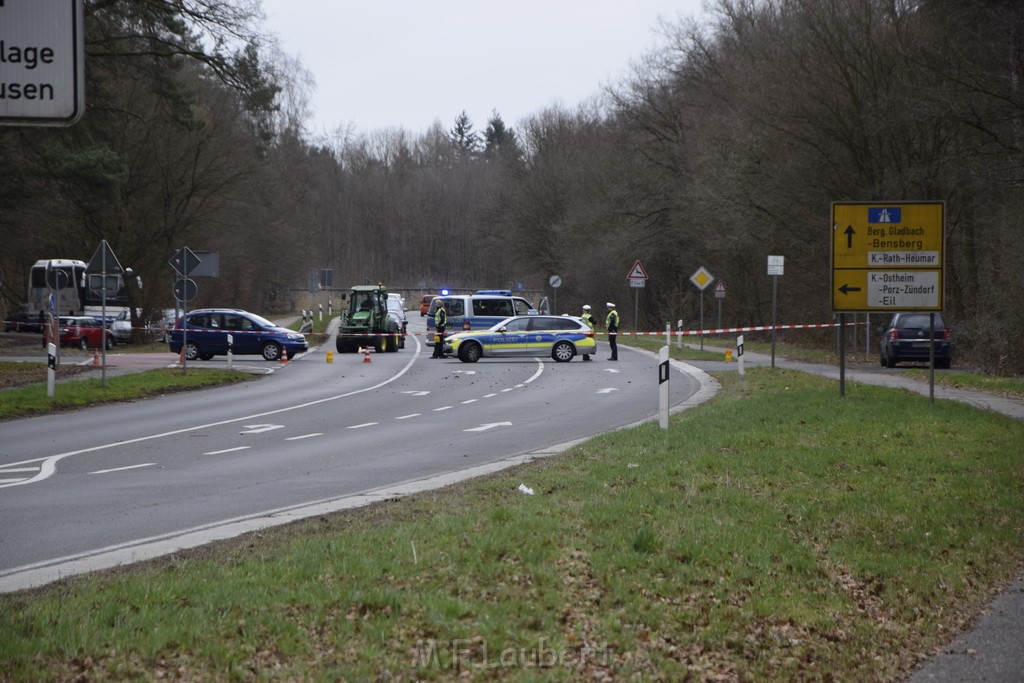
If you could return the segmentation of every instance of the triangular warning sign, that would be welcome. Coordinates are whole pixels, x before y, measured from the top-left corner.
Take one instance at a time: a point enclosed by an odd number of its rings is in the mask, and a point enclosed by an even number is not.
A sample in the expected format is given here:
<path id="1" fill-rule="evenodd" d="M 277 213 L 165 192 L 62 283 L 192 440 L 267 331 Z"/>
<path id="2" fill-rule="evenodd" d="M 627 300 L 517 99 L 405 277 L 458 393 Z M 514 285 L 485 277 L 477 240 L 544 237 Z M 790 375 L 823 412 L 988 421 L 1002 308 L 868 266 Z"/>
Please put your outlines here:
<path id="1" fill-rule="evenodd" d="M 86 272 L 90 274 L 122 274 L 124 270 L 112 250 L 107 241 L 103 239 L 94 254 L 86 268 Z"/>
<path id="2" fill-rule="evenodd" d="M 645 280 L 649 278 L 645 271 L 639 259 L 634 263 L 634 264 L 630 272 L 627 277 L 630 279 L 640 279 Z"/>

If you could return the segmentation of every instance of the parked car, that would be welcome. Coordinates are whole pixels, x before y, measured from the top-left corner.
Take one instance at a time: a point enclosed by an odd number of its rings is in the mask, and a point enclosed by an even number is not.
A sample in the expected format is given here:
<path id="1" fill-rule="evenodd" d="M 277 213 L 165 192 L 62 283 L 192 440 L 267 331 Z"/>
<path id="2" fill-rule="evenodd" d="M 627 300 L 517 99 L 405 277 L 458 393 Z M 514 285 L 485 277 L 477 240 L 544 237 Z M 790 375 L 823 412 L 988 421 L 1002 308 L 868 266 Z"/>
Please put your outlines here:
<path id="1" fill-rule="evenodd" d="M 406 313 L 400 301 L 393 298 L 389 295 L 387 302 L 387 306 L 388 314 L 397 320 L 400 326 L 401 336 L 398 340 L 398 348 L 405 348 L 405 344 L 408 322 Z"/>
<path id="2" fill-rule="evenodd" d="M 527 356 L 531 357 L 548 356 L 559 362 L 569 362 L 576 354 L 594 354 L 596 347 L 593 330 L 576 317 L 532 314 L 507 318 L 487 329 L 454 333 L 446 338 L 445 353 L 452 353 L 462 361 L 468 363 L 476 362 L 483 357 Z"/>
<path id="3" fill-rule="evenodd" d="M 929 362 L 931 339 L 929 334 L 931 313 L 895 313 L 882 333 L 880 341 L 880 364 L 884 367 L 894 368 L 897 363 L 906 361 Z M 948 369 L 951 365 L 952 349 L 952 340 L 951 331 L 939 313 L 934 313 L 934 356 L 936 368 Z"/>
<path id="4" fill-rule="evenodd" d="M 258 315 L 239 309 L 214 308 L 193 310 L 176 322 L 169 335 L 169 350 L 174 353 L 180 353 L 184 347 L 185 360 L 208 360 L 217 355 L 226 355 L 228 351 L 228 334 L 232 337 L 231 352 L 239 355 L 258 354 L 268 361 L 279 361 L 285 351 L 290 358 L 309 349 L 304 334 L 280 326 Z"/>
<path id="5" fill-rule="evenodd" d="M 388 299 L 396 301 L 401 310 L 404 311 L 406 306 L 406 302 L 404 298 L 399 293 L 393 292 L 388 292 Z"/>
<path id="6" fill-rule="evenodd" d="M 84 350 L 103 347 L 104 342 L 104 329 L 100 322 L 95 318 L 87 316 L 59 316 L 58 321 L 60 346 L 76 346 Z M 106 350 L 114 347 L 114 339 L 111 334 L 105 334 Z"/>
<path id="7" fill-rule="evenodd" d="M 433 299 L 441 295 L 435 295 L 432 294 L 428 295 L 424 295 L 421 300 L 419 307 L 421 317 L 426 316 L 430 308 L 430 305 Z"/>
<path id="8" fill-rule="evenodd" d="M 109 332 L 117 343 L 127 343 L 131 341 L 132 333 L 132 327 L 130 314 L 128 310 L 124 309 L 115 317 L 111 319 L 108 326 Z"/>
<path id="9" fill-rule="evenodd" d="M 4 326 L 3 328 L 5 332 L 25 332 L 42 333 L 42 327 L 40 323 L 40 311 L 35 311 L 27 304 L 21 304 L 9 310 L 4 319 Z"/>
<path id="10" fill-rule="evenodd" d="M 167 308 L 160 311 L 158 316 L 147 326 L 147 330 L 151 339 L 156 342 L 160 342 L 164 343 L 169 342 L 170 331 L 174 326 L 180 317 L 181 310 L 173 308 Z"/>

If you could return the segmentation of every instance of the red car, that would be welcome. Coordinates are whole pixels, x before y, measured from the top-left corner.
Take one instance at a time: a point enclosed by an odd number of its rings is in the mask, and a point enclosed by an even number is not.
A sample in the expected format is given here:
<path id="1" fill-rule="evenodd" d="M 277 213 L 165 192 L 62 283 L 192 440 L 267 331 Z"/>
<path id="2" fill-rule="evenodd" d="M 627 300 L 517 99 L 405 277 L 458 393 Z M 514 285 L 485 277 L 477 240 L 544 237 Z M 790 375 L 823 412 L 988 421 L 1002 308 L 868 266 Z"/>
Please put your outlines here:
<path id="1" fill-rule="evenodd" d="M 77 346 L 83 350 L 100 347 L 103 343 L 103 329 L 100 324 L 95 318 L 84 316 L 60 316 L 59 321 L 59 334 L 61 346 Z M 106 349 L 111 349 L 114 345 L 113 336 L 108 332 L 106 336 Z"/>

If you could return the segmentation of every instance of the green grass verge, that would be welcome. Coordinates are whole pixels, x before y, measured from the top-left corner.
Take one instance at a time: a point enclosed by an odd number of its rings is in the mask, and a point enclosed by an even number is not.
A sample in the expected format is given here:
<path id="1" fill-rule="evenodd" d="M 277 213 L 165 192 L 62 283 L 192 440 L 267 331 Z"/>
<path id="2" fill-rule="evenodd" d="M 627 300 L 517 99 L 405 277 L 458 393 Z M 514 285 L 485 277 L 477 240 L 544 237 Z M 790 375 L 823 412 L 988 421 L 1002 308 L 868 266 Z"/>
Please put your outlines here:
<path id="1" fill-rule="evenodd" d="M 1011 397 L 1024 398 L 1024 379 L 986 375 L 978 373 L 937 370 L 935 374 L 935 382 L 947 387 L 986 392 Z M 929 375 L 929 369 L 902 369 L 899 373 L 914 379 L 927 382 Z"/>
<path id="2" fill-rule="evenodd" d="M 615 679 L 884 680 L 897 679 L 967 622 L 1000 587 L 1019 572 L 1024 561 L 1024 433 L 1019 422 L 953 402 L 936 402 L 902 391 L 851 384 L 842 399 L 831 380 L 795 372 L 754 368 L 744 376 L 722 374 L 722 392 L 709 403 L 672 418 L 668 431 L 651 424 L 598 437 L 562 455 L 455 487 L 271 530 L 122 570 L 79 577 L 33 591 L 0 596 L 0 678 L 14 680 L 175 678 L 185 680 L 448 680 L 461 675 L 477 680 L 590 680 L 607 673 Z M 534 489 L 534 496 L 516 490 L 520 482 Z"/>
<path id="3" fill-rule="evenodd" d="M 952 388 L 981 391 L 1016 398 L 1024 398 L 1024 377 L 1000 377 L 973 372 L 952 370 L 937 370 L 934 375 L 936 384 Z M 776 357 L 794 361 L 838 366 L 838 357 L 831 350 L 788 344 L 776 344 Z M 704 351 L 688 348 L 678 349 L 674 339 L 670 347 L 670 356 L 676 360 L 724 360 L 723 350 L 728 344 L 735 343 L 735 339 L 717 338 L 706 338 Z M 665 345 L 663 338 L 642 337 L 632 338 L 626 336 L 625 340 L 620 342 L 655 352 Z M 912 379 L 928 382 L 930 371 L 926 368 L 898 368 L 887 372 L 896 372 Z M 745 350 L 766 355 L 771 353 L 771 343 L 744 341 Z M 848 360 L 852 364 L 856 364 L 863 355 L 852 353 Z M 684 344 L 699 343 L 690 338 Z M 872 356 L 871 363 L 875 364 L 878 360 Z M 734 353 L 732 360 L 736 360 Z"/>
<path id="4" fill-rule="evenodd" d="M 99 378 L 82 379 L 56 384 L 53 398 L 47 397 L 46 374 L 46 365 L 35 364 L 0 362 L 1 369 L 16 365 L 18 374 L 30 373 L 44 383 L 0 390 L 0 419 L 11 418 L 71 409 L 102 403 L 136 400 L 145 397 L 169 392 L 201 388 L 252 379 L 252 375 L 244 372 L 208 369 L 190 370 L 185 374 L 180 369 L 162 368 L 121 376 L 107 377 L 105 387 Z"/>

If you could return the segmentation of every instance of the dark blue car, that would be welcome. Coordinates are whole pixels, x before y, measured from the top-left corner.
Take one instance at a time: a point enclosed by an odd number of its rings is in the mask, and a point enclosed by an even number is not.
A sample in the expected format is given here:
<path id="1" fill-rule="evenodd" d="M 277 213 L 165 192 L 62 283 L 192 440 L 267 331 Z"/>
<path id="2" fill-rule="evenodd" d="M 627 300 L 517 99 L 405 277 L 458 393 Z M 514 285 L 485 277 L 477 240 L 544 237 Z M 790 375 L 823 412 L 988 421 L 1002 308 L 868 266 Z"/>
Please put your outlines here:
<path id="1" fill-rule="evenodd" d="M 895 313 L 883 332 L 880 342 L 880 365 L 891 368 L 899 362 L 911 361 L 928 363 L 930 355 L 931 337 L 929 333 L 931 324 L 930 313 Z M 952 338 L 951 333 L 940 313 L 934 313 L 934 351 L 935 367 L 946 369 L 950 368 L 952 353 Z"/>
<path id="2" fill-rule="evenodd" d="M 258 354 L 268 361 L 279 361 L 285 351 L 289 359 L 309 349 L 304 334 L 277 325 L 257 315 L 240 309 L 197 309 L 180 318 L 168 335 L 170 352 L 180 353 L 184 343 L 184 356 L 186 360 L 208 360 L 217 355 L 227 355 L 230 334 L 232 353 L 237 355 Z M 187 335 L 183 329 L 187 323 Z"/>

